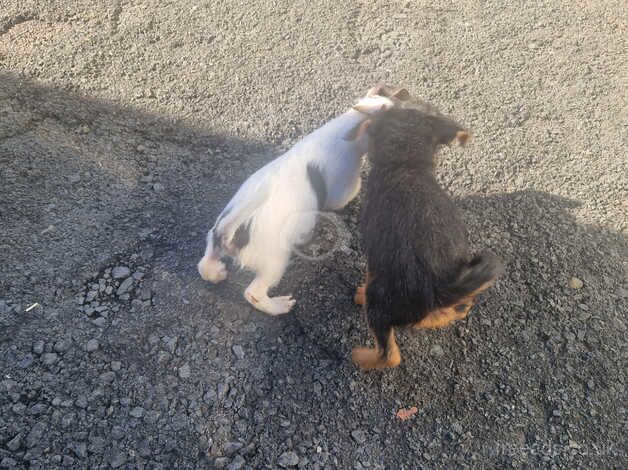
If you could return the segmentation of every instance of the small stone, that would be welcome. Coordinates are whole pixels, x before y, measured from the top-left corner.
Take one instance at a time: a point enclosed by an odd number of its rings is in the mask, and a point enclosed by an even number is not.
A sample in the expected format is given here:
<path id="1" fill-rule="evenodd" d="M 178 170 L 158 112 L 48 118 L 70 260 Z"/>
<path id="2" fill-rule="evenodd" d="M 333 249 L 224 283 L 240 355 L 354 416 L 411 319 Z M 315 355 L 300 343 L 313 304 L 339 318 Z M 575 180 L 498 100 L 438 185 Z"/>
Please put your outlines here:
<path id="1" fill-rule="evenodd" d="M 150 288 L 148 287 L 143 287 L 140 292 L 140 297 L 139 295 L 140 300 L 145 301 L 150 300 L 152 296 L 152 293 Z"/>
<path id="2" fill-rule="evenodd" d="M 44 347 L 45 345 L 43 341 L 39 340 L 33 343 L 32 349 L 34 354 L 41 355 L 44 351 Z"/>
<path id="3" fill-rule="evenodd" d="M 351 432 L 352 439 L 353 438 L 358 444 L 362 444 L 367 441 L 367 436 L 364 430 L 355 430 Z"/>
<path id="4" fill-rule="evenodd" d="M 108 372 L 106 372 L 100 375 L 100 380 L 105 383 L 111 383 L 114 381 L 115 377 L 115 373 L 110 371 Z"/>
<path id="5" fill-rule="evenodd" d="M 133 407 L 129 413 L 132 417 L 137 418 L 142 418 L 144 414 L 144 409 L 141 407 L 135 407 L 134 409 Z"/>
<path id="6" fill-rule="evenodd" d="M 163 364 L 167 363 L 171 358 L 172 357 L 171 354 L 166 351 L 160 351 L 158 355 L 158 363 Z"/>
<path id="7" fill-rule="evenodd" d="M 21 447 L 22 443 L 22 435 L 18 434 L 6 444 L 7 448 L 12 451 L 16 451 Z"/>
<path id="8" fill-rule="evenodd" d="M 75 404 L 78 408 L 85 409 L 87 406 L 87 398 L 84 396 L 80 396 L 75 400 Z"/>
<path id="9" fill-rule="evenodd" d="M 121 362 L 119 361 L 112 361 L 111 364 L 111 369 L 114 371 L 119 371 L 121 368 Z"/>
<path id="10" fill-rule="evenodd" d="M 136 147 L 136 150 L 140 153 L 144 153 L 146 151 L 146 147 L 144 145 L 140 144 Z"/>
<path id="11" fill-rule="evenodd" d="M 34 416 L 39 415 L 46 411 L 47 407 L 44 403 L 37 403 L 30 408 L 29 413 L 29 414 Z"/>
<path id="12" fill-rule="evenodd" d="M 86 443 L 82 442 L 73 442 L 73 443 L 69 445 L 69 447 L 75 455 L 79 458 L 83 459 L 87 457 L 87 447 Z"/>
<path id="13" fill-rule="evenodd" d="M 128 277 L 121 283 L 116 292 L 116 295 L 121 296 L 125 294 L 129 291 L 133 284 L 134 280 L 132 277 Z"/>
<path id="14" fill-rule="evenodd" d="M 45 424 L 41 422 L 37 422 L 31 429 L 29 433 L 26 438 L 26 444 L 27 448 L 31 448 L 40 443 L 41 440 L 47 428 Z"/>
<path id="15" fill-rule="evenodd" d="M 440 357 L 444 355 L 444 351 L 443 348 L 439 345 L 435 345 L 430 349 L 430 353 L 433 357 L 434 356 Z"/>
<path id="16" fill-rule="evenodd" d="M 44 364 L 49 365 L 55 364 L 58 360 L 58 355 L 55 353 L 44 353 L 42 356 L 42 360 Z"/>
<path id="17" fill-rule="evenodd" d="M 43 452 L 43 448 L 41 446 L 37 446 L 33 448 L 28 450 L 27 450 L 25 454 L 23 455 L 22 459 L 29 462 L 38 460 L 41 456 Z"/>
<path id="18" fill-rule="evenodd" d="M 156 192 L 160 192 L 164 190 L 165 189 L 164 185 L 158 182 L 153 184 L 153 190 Z"/>
<path id="19" fill-rule="evenodd" d="M 480 319 L 480 324 L 487 327 L 491 327 L 492 326 L 492 322 L 489 318 L 483 317 L 481 318 Z"/>
<path id="20" fill-rule="evenodd" d="M 230 460 L 226 457 L 219 457 L 214 460 L 214 468 L 219 469 L 224 469 L 229 461 Z"/>
<path id="21" fill-rule="evenodd" d="M 292 451 L 288 451 L 281 454 L 278 460 L 278 465 L 284 468 L 294 467 L 298 465 L 299 459 L 296 453 Z"/>
<path id="22" fill-rule="evenodd" d="M 60 353 L 66 352 L 70 347 L 70 343 L 68 341 L 62 340 L 55 343 L 54 348 L 55 352 Z"/>
<path id="23" fill-rule="evenodd" d="M 246 461 L 242 456 L 238 455 L 233 460 L 227 467 L 227 470 L 239 470 L 243 468 L 246 464 Z"/>
<path id="24" fill-rule="evenodd" d="M 24 413 L 26 409 L 26 405 L 25 405 L 21 403 L 15 403 L 17 404 L 13 405 L 12 410 L 15 414 L 20 415 Z"/>
<path id="25" fill-rule="evenodd" d="M 127 461 L 127 454 L 119 449 L 113 449 L 110 455 L 109 459 L 109 463 L 112 468 L 118 468 L 124 465 Z"/>
<path id="26" fill-rule="evenodd" d="M 75 184 L 79 182 L 80 182 L 81 178 L 80 174 L 77 173 L 77 174 L 70 175 L 69 178 L 70 183 Z"/>
<path id="27" fill-rule="evenodd" d="M 145 440 L 144 440 L 139 443 L 137 450 L 139 454 L 142 458 L 147 458 L 151 456 L 152 455 L 152 451 L 150 447 L 149 442 Z"/>
<path id="28" fill-rule="evenodd" d="M 90 353 L 95 351 L 98 350 L 99 347 L 99 343 L 97 339 L 91 339 L 87 342 L 86 347 L 86 351 Z"/>
<path id="29" fill-rule="evenodd" d="M 125 430 L 122 427 L 118 426 L 114 426 L 111 431 L 111 437 L 115 440 L 117 441 L 122 439 L 126 434 Z"/>
<path id="30" fill-rule="evenodd" d="M 238 359 L 243 359 L 245 355 L 245 353 L 243 349 L 240 345 L 234 345 L 232 348 L 233 355 L 234 354 L 237 358 Z"/>
<path id="31" fill-rule="evenodd" d="M 166 345 L 171 354 L 174 354 L 175 352 L 176 347 L 178 339 L 176 336 L 172 338 L 165 336 L 162 339 Z"/>
<path id="32" fill-rule="evenodd" d="M 17 464 L 17 462 L 13 459 L 9 457 L 4 457 L 0 463 L 0 468 L 12 468 L 16 466 Z"/>
<path id="33" fill-rule="evenodd" d="M 131 272 L 129 268 L 121 265 L 122 266 L 118 266 L 114 267 L 111 274 L 114 279 L 123 279 L 128 278 L 131 274 Z"/>
<path id="34" fill-rule="evenodd" d="M 98 327 L 104 327 L 106 323 L 106 319 L 103 317 L 99 317 L 92 320 L 92 324 Z"/>
<path id="35" fill-rule="evenodd" d="M 230 387 L 228 383 L 219 383 L 217 387 L 217 399 L 219 400 L 223 400 L 226 396 L 229 391 Z"/>
<path id="36" fill-rule="evenodd" d="M 209 390 L 203 395 L 203 400 L 206 404 L 210 405 L 214 403 L 216 399 L 216 392 L 213 390 Z"/>
<path id="37" fill-rule="evenodd" d="M 568 282 L 568 286 L 572 289 L 581 289 L 583 286 L 583 281 L 580 279 L 576 277 L 572 277 Z"/>
<path id="38" fill-rule="evenodd" d="M 27 368 L 33 363 L 34 359 L 33 355 L 29 354 L 28 354 L 18 362 L 17 366 L 22 369 L 26 369 Z"/>
<path id="39" fill-rule="evenodd" d="M 189 364 L 186 363 L 179 368 L 178 373 L 179 377 L 182 379 L 186 379 L 190 377 L 191 375 L 191 370 Z"/>
<path id="40" fill-rule="evenodd" d="M 243 443 L 235 441 L 231 442 L 227 442 L 223 447 L 223 453 L 227 456 L 231 456 L 240 450 L 244 445 Z"/>

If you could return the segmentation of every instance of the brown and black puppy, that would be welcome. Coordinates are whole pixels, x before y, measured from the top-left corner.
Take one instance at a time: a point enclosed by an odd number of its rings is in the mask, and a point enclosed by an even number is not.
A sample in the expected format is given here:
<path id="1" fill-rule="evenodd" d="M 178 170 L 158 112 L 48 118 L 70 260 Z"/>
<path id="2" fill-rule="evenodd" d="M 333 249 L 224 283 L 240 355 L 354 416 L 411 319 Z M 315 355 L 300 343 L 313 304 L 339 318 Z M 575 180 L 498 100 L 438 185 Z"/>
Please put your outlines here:
<path id="1" fill-rule="evenodd" d="M 475 297 L 490 286 L 502 270 L 501 262 L 492 255 L 485 253 L 473 256 L 467 243 L 465 227 L 452 200 L 439 185 L 434 175 L 435 155 L 439 147 L 456 139 L 463 145 L 470 136 L 460 125 L 439 113 L 432 105 L 422 103 L 414 107 L 394 108 L 380 113 L 359 131 L 367 134 L 369 145 L 368 154 L 372 167 L 368 180 L 361 225 L 368 267 L 366 283 L 356 291 L 355 302 L 365 306 L 367 322 L 375 337 L 376 348 L 353 348 L 352 360 L 363 369 L 395 367 L 402 361 L 394 333 L 394 327 L 440 328 L 466 316 L 473 305 Z"/>

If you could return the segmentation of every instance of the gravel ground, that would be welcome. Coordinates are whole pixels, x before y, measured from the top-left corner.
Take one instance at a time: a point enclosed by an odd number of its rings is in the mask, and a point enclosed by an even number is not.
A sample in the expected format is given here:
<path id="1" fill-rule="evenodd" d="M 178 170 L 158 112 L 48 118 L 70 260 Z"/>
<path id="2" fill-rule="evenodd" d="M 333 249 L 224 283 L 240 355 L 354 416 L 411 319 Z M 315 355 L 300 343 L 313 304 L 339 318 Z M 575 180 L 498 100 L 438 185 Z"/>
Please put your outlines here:
<path id="1" fill-rule="evenodd" d="M 627 468 L 626 215 L 628 195 L 626 144 L 626 10 L 621 1 L 569 2 L 565 0 L 528 2 L 360 1 L 73 1 L 0 1 L 0 468 L 294 468 Z M 440 332 L 402 332 L 399 340 L 405 360 L 399 368 L 382 373 L 359 373 L 348 361 L 350 348 L 366 339 L 366 327 L 350 298 L 365 266 L 356 229 L 359 199 L 338 216 L 348 233 L 333 256 L 315 263 L 297 259 L 278 288 L 298 298 L 294 313 L 273 319 L 249 308 L 241 294 L 251 275 L 239 271 L 218 287 L 202 282 L 195 270 L 209 225 L 245 177 L 303 135 L 344 110 L 355 97 L 379 80 L 402 85 L 463 121 L 475 134 L 469 148 L 444 150 L 439 176 L 463 209 L 474 246 L 490 248 L 504 259 L 508 272 L 466 321 Z M 395 417 L 398 410 L 416 405 L 418 412 L 405 422 Z M 323 227 L 313 243 L 322 245 L 337 235 Z"/>

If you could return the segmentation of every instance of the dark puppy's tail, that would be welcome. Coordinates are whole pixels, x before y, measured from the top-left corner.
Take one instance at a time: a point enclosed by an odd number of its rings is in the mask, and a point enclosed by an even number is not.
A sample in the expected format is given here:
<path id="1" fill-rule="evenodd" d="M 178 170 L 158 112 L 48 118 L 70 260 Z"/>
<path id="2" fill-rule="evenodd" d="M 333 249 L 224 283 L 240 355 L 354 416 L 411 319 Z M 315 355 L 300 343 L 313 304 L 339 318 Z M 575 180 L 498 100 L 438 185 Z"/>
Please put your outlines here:
<path id="1" fill-rule="evenodd" d="M 447 285 L 437 287 L 436 296 L 438 302 L 443 306 L 448 306 L 453 305 L 466 298 L 472 298 L 489 288 L 504 271 L 501 261 L 494 255 L 488 252 L 484 252 L 475 256 L 467 265 L 463 266 L 459 274 Z"/>

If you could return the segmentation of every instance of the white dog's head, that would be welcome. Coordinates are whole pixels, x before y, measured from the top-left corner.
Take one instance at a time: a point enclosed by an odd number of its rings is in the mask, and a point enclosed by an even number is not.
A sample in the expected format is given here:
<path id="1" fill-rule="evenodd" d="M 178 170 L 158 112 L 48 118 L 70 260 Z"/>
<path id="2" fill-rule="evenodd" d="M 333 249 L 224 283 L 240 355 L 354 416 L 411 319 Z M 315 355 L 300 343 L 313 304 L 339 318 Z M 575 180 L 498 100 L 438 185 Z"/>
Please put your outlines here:
<path id="1" fill-rule="evenodd" d="M 401 105 L 403 101 L 407 101 L 411 99 L 409 92 L 405 88 L 395 89 L 384 84 L 378 84 L 368 90 L 365 96 L 361 98 L 353 105 L 353 109 L 365 115 L 365 119 L 359 124 L 348 132 L 344 139 L 353 142 L 366 150 L 367 143 L 365 137 L 365 132 L 370 122 L 370 118 L 382 111 L 396 107 Z"/>

